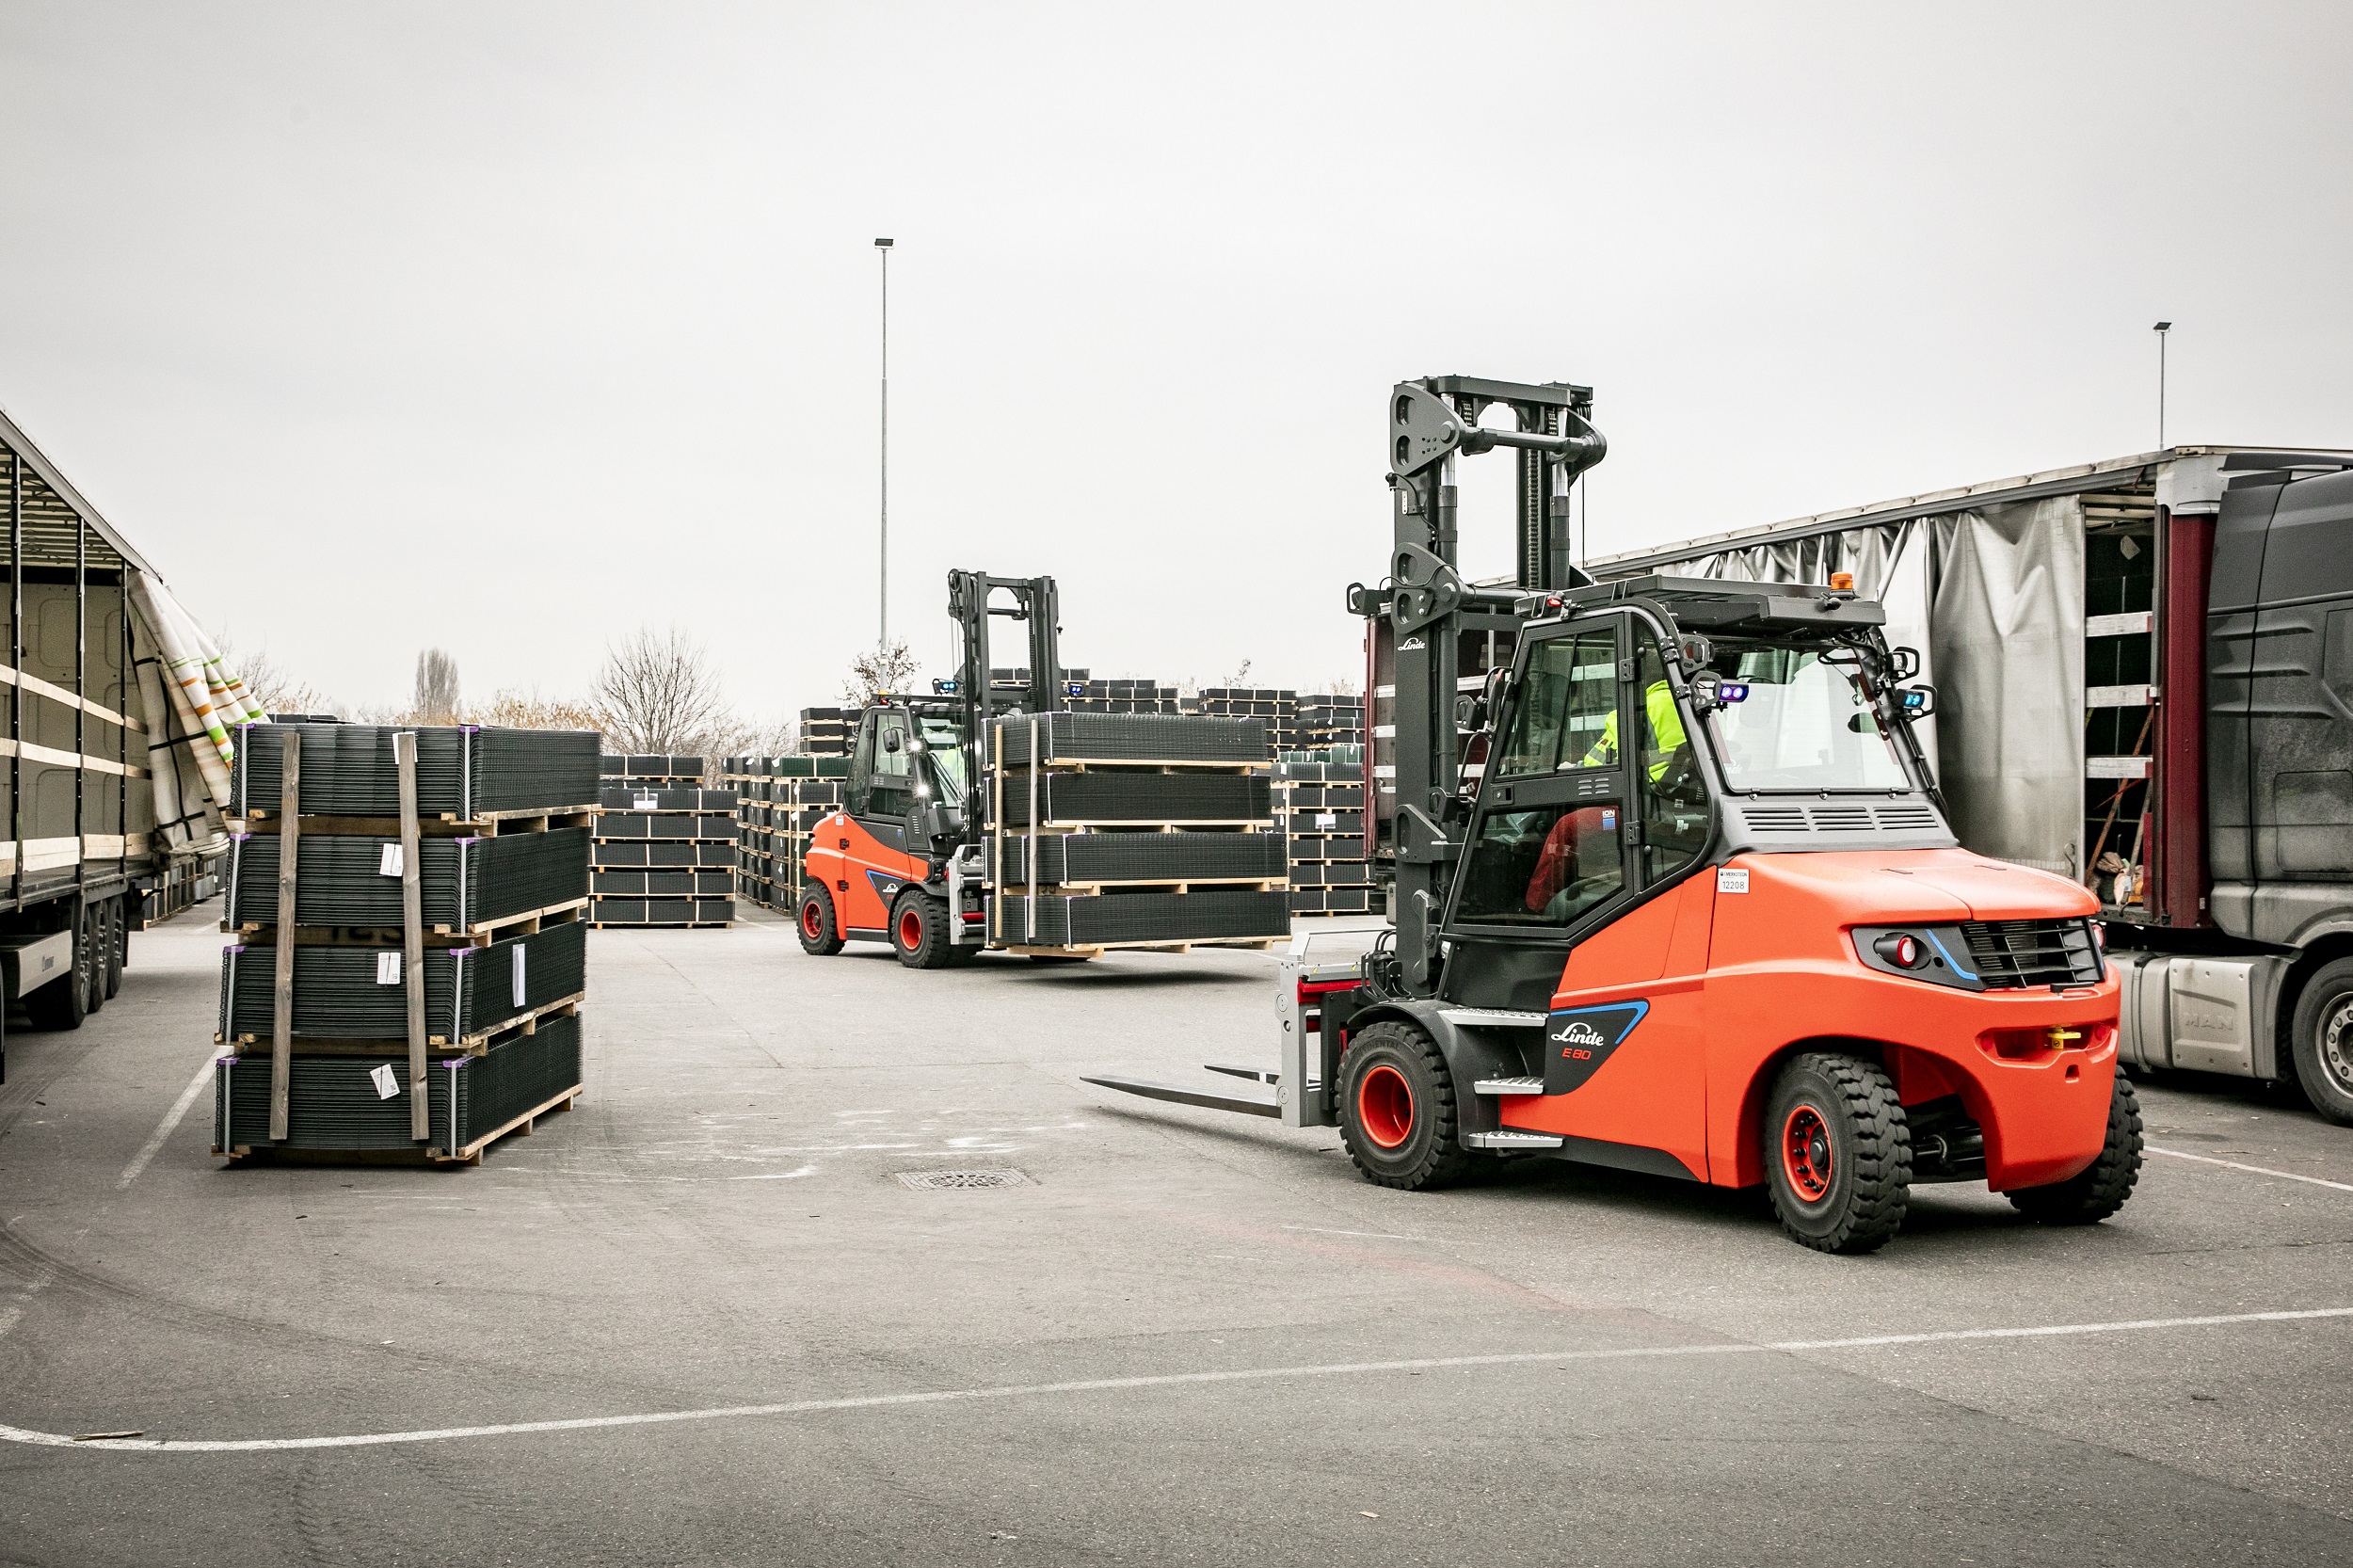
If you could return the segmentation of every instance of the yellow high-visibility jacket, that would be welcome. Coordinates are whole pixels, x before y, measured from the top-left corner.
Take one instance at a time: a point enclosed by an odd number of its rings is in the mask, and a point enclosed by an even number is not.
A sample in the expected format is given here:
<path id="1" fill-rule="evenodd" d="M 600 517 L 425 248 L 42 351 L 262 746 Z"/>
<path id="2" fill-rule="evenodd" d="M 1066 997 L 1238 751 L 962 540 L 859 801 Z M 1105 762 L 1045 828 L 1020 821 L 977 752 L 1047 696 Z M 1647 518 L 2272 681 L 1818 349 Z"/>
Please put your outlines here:
<path id="1" fill-rule="evenodd" d="M 1656 759 L 1647 764 L 1648 776 L 1654 783 L 1663 776 L 1671 762 L 1673 753 L 1689 744 L 1669 683 L 1663 679 L 1651 684 L 1644 693 L 1646 719 Z M 1580 764 L 1593 767 L 1608 763 L 1617 758 L 1619 747 L 1619 715 L 1612 710 L 1606 722 L 1601 737 Z"/>

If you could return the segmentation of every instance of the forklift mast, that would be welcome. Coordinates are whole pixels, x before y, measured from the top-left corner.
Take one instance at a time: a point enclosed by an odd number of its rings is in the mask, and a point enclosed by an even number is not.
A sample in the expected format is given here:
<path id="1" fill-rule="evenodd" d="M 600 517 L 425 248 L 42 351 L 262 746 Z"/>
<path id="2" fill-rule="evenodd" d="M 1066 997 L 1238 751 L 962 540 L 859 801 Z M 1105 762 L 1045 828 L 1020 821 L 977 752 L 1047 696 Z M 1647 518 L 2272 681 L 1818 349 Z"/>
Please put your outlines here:
<path id="1" fill-rule="evenodd" d="M 960 715 L 959 730 L 975 781 L 987 761 L 984 755 L 989 720 L 1007 713 L 1057 712 L 1064 707 L 1066 695 L 1059 655 L 1059 601 L 1055 579 L 999 577 L 977 571 L 951 570 L 949 613 L 959 630 L 960 661 L 953 689 Z M 1000 687 L 991 681 L 990 618 L 1001 617 L 1027 622 L 1027 680 L 1015 686 Z M 984 797 L 978 790 L 965 814 L 964 842 L 979 845 L 984 825 L 978 805 Z"/>
<path id="2" fill-rule="evenodd" d="M 1393 496 L 1393 544 L 1386 579 L 1379 587 L 1351 586 L 1350 609 L 1382 623 L 1372 629 L 1393 687 L 1396 879 L 1392 916 L 1403 990 L 1416 997 L 1434 995 L 1438 972 L 1437 930 L 1469 817 L 1462 781 L 1461 732 L 1477 699 L 1464 694 L 1464 646 L 1499 637 L 1506 665 L 1518 624 L 1516 606 L 1526 593 L 1567 590 L 1592 581 L 1572 563 L 1568 498 L 1576 478 L 1603 459 L 1608 444 L 1590 422 L 1592 389 L 1563 383 L 1528 384 L 1439 376 L 1397 384 L 1389 401 L 1389 484 Z M 1518 463 L 1516 581 L 1510 590 L 1475 588 L 1459 572 L 1457 459 L 1499 448 L 1512 448 Z M 1512 428 L 1487 427 L 1480 419 L 1498 406 L 1512 410 Z"/>

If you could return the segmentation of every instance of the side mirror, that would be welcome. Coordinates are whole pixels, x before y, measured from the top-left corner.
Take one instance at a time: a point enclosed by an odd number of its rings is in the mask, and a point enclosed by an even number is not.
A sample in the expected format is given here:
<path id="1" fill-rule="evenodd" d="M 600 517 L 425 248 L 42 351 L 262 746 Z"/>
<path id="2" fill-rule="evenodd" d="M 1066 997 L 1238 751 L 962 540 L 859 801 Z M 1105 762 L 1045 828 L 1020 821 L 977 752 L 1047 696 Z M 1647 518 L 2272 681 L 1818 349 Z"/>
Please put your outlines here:
<path id="1" fill-rule="evenodd" d="M 883 735 L 883 749 L 888 753 L 898 754 L 903 748 L 901 734 L 897 729 L 886 729 Z"/>

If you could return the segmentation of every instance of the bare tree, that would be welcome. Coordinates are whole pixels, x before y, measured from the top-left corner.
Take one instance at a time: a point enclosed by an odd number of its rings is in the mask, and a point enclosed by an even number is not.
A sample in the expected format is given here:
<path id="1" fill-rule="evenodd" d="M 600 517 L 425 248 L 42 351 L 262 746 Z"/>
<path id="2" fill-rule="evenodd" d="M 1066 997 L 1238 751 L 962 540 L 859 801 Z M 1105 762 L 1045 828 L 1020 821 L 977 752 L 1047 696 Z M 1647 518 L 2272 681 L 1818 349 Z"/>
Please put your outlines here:
<path id="1" fill-rule="evenodd" d="M 249 654 L 237 654 L 232 638 L 224 632 L 214 635 L 223 659 L 265 713 L 326 713 L 337 712 L 337 706 L 314 686 L 284 668 L 264 648 Z"/>
<path id="2" fill-rule="evenodd" d="M 412 706 L 415 722 L 426 724 L 447 724 L 455 722 L 458 714 L 460 691 L 456 662 L 453 656 L 439 648 L 423 650 L 418 657 L 415 673 Z"/>
<path id="3" fill-rule="evenodd" d="M 910 651 L 904 638 L 867 651 L 855 658 L 840 691 L 845 706 L 869 707 L 880 695 L 904 692 L 920 669 L 920 662 Z"/>
<path id="4" fill-rule="evenodd" d="M 508 689 L 499 692 L 487 706 L 467 711 L 467 721 L 493 727 L 533 729 L 600 729 L 600 715 L 586 703 L 569 699 L 543 697 L 538 692 Z"/>
<path id="5" fill-rule="evenodd" d="M 742 728 L 728 709 L 717 676 L 701 648 L 675 626 L 664 633 L 646 628 L 613 645 L 592 691 L 590 704 L 597 725 L 610 745 L 621 752 L 712 756 L 727 754 L 740 739 Z"/>
<path id="6" fill-rule="evenodd" d="M 1243 686 L 1249 675 L 1253 662 L 1245 657 L 1235 671 L 1224 678 L 1222 683 L 1226 688 L 1239 688 Z"/>

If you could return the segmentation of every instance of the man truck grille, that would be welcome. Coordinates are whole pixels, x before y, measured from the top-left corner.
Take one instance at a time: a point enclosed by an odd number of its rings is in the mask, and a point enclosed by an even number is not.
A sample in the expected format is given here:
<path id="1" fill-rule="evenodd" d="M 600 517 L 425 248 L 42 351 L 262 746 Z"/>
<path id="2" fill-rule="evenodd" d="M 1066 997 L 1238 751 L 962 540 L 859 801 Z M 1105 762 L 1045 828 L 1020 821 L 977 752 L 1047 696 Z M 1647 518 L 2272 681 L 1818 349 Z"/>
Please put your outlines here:
<path id="1" fill-rule="evenodd" d="M 2088 922 L 2082 919 L 1967 921 L 1961 927 L 1975 967 L 1988 989 L 2095 984 L 2102 978 L 2102 963 Z"/>

